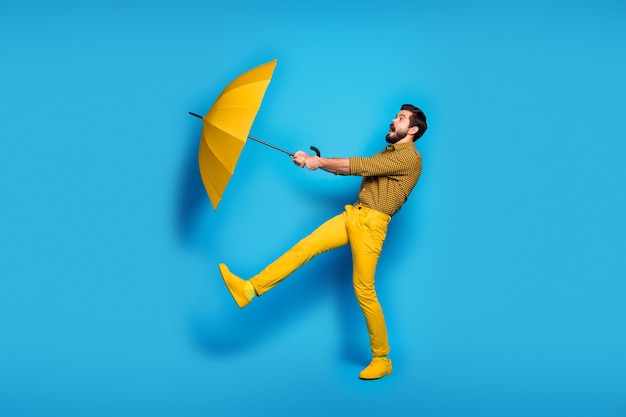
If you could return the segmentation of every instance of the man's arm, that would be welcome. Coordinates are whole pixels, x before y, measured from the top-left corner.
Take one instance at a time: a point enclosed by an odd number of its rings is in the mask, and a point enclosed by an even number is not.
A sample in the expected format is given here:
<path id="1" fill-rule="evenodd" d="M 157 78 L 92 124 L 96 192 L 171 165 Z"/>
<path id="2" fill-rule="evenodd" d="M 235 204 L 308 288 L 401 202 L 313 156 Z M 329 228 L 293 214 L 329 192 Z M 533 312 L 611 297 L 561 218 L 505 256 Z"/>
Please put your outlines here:
<path id="1" fill-rule="evenodd" d="M 325 171 L 337 174 L 350 174 L 350 163 L 348 158 L 328 158 L 313 156 L 302 151 L 298 151 L 293 155 L 292 159 L 296 165 L 303 167 L 307 166 L 307 169 L 312 170 L 321 169 Z"/>

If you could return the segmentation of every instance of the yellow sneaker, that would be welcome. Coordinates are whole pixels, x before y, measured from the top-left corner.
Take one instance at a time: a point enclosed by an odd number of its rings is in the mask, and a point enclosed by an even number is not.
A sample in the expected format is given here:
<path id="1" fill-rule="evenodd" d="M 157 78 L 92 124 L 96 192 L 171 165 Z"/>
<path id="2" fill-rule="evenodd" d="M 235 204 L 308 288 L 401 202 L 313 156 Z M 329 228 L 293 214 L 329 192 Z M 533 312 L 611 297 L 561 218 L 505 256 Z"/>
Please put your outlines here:
<path id="1" fill-rule="evenodd" d="M 250 303 L 251 299 L 246 296 L 244 289 L 246 281 L 231 273 L 225 264 L 219 264 L 219 269 L 223 279 L 231 295 L 239 307 L 243 308 Z"/>
<path id="2" fill-rule="evenodd" d="M 358 378 L 366 380 L 378 379 L 388 375 L 392 373 L 392 363 L 390 359 L 386 357 L 374 357 L 369 365 L 364 369 L 360 373 Z"/>

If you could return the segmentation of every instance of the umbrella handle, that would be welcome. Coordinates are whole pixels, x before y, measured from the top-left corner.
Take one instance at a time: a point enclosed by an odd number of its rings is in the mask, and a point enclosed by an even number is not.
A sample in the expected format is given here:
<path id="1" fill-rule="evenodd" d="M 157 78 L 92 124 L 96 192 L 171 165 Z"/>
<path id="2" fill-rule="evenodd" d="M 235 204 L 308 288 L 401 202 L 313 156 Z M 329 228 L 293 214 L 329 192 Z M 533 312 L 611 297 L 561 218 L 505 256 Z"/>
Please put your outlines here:
<path id="1" fill-rule="evenodd" d="M 310 149 L 314 151 L 317 155 L 319 158 L 321 155 L 321 154 L 318 148 L 314 146 L 310 146 Z"/>

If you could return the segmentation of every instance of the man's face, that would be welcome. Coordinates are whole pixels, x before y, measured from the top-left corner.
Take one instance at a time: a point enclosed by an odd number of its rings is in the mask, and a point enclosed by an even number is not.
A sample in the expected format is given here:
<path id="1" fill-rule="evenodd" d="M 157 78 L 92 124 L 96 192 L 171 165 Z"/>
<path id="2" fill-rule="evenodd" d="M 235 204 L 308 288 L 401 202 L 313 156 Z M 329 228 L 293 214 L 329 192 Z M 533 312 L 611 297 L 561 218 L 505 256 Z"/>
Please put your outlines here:
<path id="1" fill-rule="evenodd" d="M 406 137 L 409 131 L 410 127 L 410 116 L 413 114 L 407 110 L 401 110 L 392 121 L 390 125 L 390 129 L 386 137 L 386 141 L 391 144 L 394 144 Z"/>

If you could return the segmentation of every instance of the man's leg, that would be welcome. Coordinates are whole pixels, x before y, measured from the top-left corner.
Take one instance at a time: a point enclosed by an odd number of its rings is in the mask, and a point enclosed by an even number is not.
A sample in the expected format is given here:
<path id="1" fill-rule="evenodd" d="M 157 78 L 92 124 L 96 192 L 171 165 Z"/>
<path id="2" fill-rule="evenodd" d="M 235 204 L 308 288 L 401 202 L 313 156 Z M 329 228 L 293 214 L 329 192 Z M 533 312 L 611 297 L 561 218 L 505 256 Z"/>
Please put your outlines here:
<path id="1" fill-rule="evenodd" d="M 332 218 L 323 224 L 310 234 L 299 242 L 255 276 L 248 281 L 242 279 L 231 273 L 225 265 L 220 264 L 220 272 L 231 294 L 241 309 L 250 302 L 254 295 L 261 295 L 268 291 L 296 270 L 314 257 L 322 253 L 348 244 L 348 236 L 345 224 L 346 218 L 345 212 Z M 254 291 L 252 295 L 246 294 L 246 285 L 250 291 L 250 284 Z"/>
<path id="2" fill-rule="evenodd" d="M 353 258 L 353 283 L 356 297 L 364 315 L 370 339 L 370 345 L 374 360 L 359 376 L 364 379 L 374 379 L 382 377 L 391 373 L 391 362 L 386 356 L 390 350 L 386 325 L 382 309 L 377 297 L 375 286 L 375 273 L 377 264 L 386 235 L 389 216 L 366 208 L 355 208 L 349 213 L 348 230 Z"/>
<path id="3" fill-rule="evenodd" d="M 281 281 L 316 256 L 322 253 L 349 244 L 348 235 L 345 224 L 346 220 L 346 214 L 345 212 L 330 219 L 320 226 L 309 235 L 300 241 L 250 280 L 255 289 L 257 295 L 261 295 L 274 287 Z"/>

